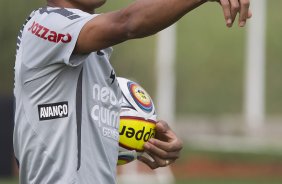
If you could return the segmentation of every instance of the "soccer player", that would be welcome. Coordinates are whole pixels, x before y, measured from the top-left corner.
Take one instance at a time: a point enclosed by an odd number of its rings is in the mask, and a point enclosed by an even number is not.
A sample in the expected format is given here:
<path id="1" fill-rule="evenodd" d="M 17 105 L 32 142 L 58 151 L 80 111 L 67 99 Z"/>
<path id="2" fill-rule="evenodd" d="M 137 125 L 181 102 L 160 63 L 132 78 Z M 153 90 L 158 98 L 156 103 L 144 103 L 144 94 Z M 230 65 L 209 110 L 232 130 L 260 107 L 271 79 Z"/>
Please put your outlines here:
<path id="1" fill-rule="evenodd" d="M 16 101 L 14 136 L 14 147 L 15 155 L 18 161 L 20 174 L 20 184 L 112 184 L 116 182 L 116 167 L 118 154 L 119 102 L 121 94 L 114 71 L 109 61 L 112 50 L 111 46 L 118 44 L 127 40 L 149 36 L 169 26 L 193 9 L 208 1 L 206 0 L 137 0 L 124 9 L 98 15 L 93 11 L 104 4 L 106 0 L 48 0 L 47 5 L 32 12 L 20 32 L 17 42 L 17 50 L 15 68 L 15 84 L 14 93 Z M 157 125 L 157 138 L 152 140 L 145 144 L 145 151 L 152 156 L 153 161 L 142 157 L 139 159 L 153 169 L 166 166 L 175 161 L 179 156 L 183 144 L 166 123 L 159 121 Z M 227 26 L 231 27 L 237 14 L 239 14 L 239 26 L 244 26 L 251 14 L 249 10 L 249 0 L 220 0 Z"/>

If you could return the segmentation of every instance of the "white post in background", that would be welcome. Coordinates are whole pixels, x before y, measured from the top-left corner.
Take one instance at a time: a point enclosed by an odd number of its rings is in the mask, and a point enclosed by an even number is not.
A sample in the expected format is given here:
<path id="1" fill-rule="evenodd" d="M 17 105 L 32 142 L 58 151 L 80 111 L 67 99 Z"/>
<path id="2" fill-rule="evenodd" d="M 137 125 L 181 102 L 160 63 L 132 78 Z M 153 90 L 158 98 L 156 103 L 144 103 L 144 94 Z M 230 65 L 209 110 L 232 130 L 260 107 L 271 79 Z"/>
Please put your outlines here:
<path id="1" fill-rule="evenodd" d="M 156 69 L 157 81 L 156 98 L 154 100 L 156 107 L 158 117 L 168 122 L 172 128 L 175 118 L 175 81 L 174 66 L 175 56 L 176 34 L 176 26 L 172 24 L 172 26 L 158 33 L 157 38 Z M 119 175 L 118 179 L 120 184 L 173 184 L 175 179 L 169 167 L 160 168 L 153 170 L 149 173 L 139 172 L 138 169 L 137 162 L 134 162 L 122 167 L 122 174 Z"/>
<path id="2" fill-rule="evenodd" d="M 156 66 L 157 85 L 156 92 L 156 104 L 155 102 L 158 117 L 166 121 L 172 128 L 175 120 L 175 71 L 176 49 L 176 26 L 175 24 L 162 31 L 158 35 L 157 45 Z M 164 167 L 166 168 L 161 168 L 156 170 L 160 183 L 165 184 L 169 184 L 174 183 L 174 177 L 169 167 Z"/>
<path id="3" fill-rule="evenodd" d="M 265 34 L 266 4 L 266 0 L 255 0 L 255 2 L 251 4 L 251 9 L 254 16 L 248 21 L 247 40 L 247 59 L 246 72 L 245 95 L 245 119 L 251 131 L 254 131 L 258 129 L 263 125 L 265 117 L 265 92 L 264 94 L 265 88 Z"/>
<path id="4" fill-rule="evenodd" d="M 157 45 L 156 66 L 156 74 L 157 78 L 156 85 L 157 85 L 156 92 L 156 102 L 157 116 L 166 121 L 171 125 L 172 125 L 175 119 L 175 72 L 176 48 L 175 50 L 176 44 L 176 25 L 173 25 L 168 28 L 162 31 L 158 35 Z"/>

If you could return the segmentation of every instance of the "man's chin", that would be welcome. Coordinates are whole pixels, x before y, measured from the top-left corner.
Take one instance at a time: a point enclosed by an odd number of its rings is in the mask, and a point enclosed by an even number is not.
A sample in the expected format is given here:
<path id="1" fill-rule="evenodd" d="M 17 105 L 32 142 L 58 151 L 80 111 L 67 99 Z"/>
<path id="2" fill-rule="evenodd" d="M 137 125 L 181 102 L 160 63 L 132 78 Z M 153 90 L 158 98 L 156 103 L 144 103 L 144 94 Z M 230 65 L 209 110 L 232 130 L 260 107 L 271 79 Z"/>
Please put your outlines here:
<path id="1" fill-rule="evenodd" d="M 101 0 L 97 1 L 97 3 L 95 4 L 95 8 L 93 9 L 95 9 L 100 7 L 106 3 L 106 0 Z"/>

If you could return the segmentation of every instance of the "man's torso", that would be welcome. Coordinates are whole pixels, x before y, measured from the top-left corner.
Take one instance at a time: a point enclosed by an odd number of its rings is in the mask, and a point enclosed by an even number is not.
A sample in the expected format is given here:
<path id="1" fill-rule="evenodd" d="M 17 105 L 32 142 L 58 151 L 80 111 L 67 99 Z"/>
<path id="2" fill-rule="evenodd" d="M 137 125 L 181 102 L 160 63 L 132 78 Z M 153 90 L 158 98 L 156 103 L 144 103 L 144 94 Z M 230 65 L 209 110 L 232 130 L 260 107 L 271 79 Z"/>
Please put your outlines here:
<path id="1" fill-rule="evenodd" d="M 20 164 L 20 177 L 21 183 L 71 183 L 114 183 L 115 179 L 118 148 L 119 106 L 118 102 L 121 95 L 114 72 L 109 62 L 111 48 L 85 55 L 72 55 L 79 32 L 83 25 L 94 16 L 74 9 L 50 8 L 41 8 L 33 13 L 25 26 L 18 42 L 17 58 L 15 68 L 15 89 L 16 105 L 14 139 L 14 147 L 16 156 Z"/>

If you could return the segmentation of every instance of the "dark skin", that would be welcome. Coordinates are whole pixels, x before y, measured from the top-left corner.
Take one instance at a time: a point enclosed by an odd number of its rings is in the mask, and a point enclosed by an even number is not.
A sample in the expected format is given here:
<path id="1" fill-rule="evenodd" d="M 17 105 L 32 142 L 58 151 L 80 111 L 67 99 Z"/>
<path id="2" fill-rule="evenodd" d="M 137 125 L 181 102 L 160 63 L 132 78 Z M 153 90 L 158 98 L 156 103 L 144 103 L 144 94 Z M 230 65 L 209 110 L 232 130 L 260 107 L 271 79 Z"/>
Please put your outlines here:
<path id="1" fill-rule="evenodd" d="M 86 23 L 82 29 L 78 38 L 74 52 L 76 54 L 84 54 L 103 49 L 120 43 L 132 39 L 140 38 L 152 35 L 173 24 L 186 14 L 197 7 L 207 2 L 208 0 L 136 0 L 125 8 L 117 11 L 105 13 L 98 16 Z M 153 169 L 166 166 L 174 162 L 179 156 L 183 146 L 181 141 L 171 129 L 165 121 L 159 121 L 156 125 L 156 138 L 151 139 L 144 145 L 145 151 L 154 159 L 152 160 L 144 157 L 140 157 L 139 160 L 143 162 Z M 247 20 L 251 17 L 251 13 L 249 9 L 250 0 L 209 0 L 212 1 L 219 2 L 223 10 L 223 13 L 227 27 L 231 27 L 232 26 L 237 15 L 239 15 L 238 24 L 241 27 L 245 26 Z M 90 13 L 94 13 L 95 9 L 103 5 L 107 0 L 47 0 L 48 6 L 71 8 L 75 8 Z"/>

